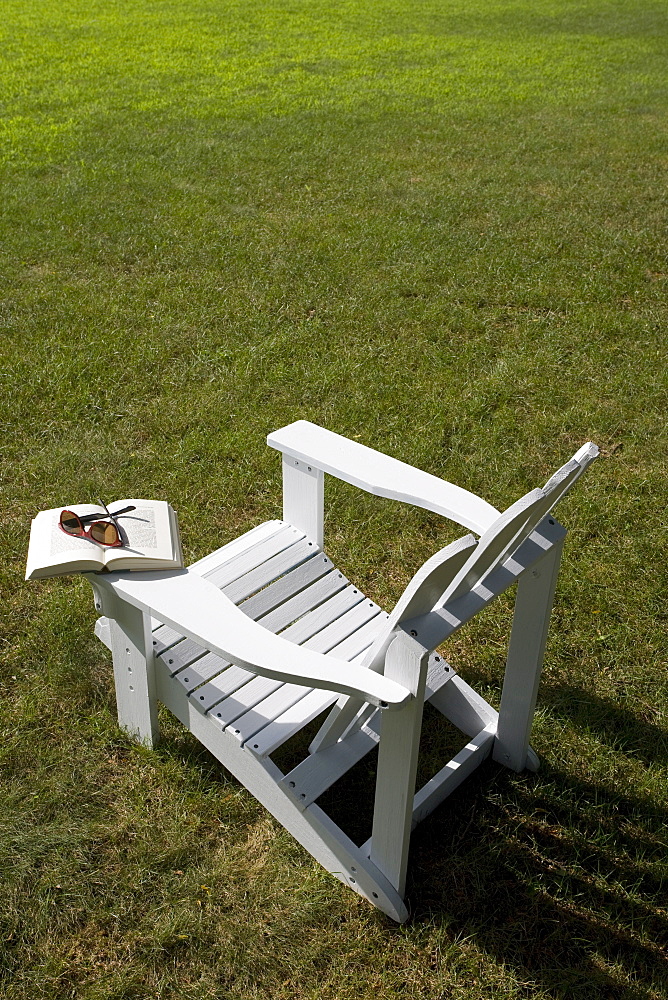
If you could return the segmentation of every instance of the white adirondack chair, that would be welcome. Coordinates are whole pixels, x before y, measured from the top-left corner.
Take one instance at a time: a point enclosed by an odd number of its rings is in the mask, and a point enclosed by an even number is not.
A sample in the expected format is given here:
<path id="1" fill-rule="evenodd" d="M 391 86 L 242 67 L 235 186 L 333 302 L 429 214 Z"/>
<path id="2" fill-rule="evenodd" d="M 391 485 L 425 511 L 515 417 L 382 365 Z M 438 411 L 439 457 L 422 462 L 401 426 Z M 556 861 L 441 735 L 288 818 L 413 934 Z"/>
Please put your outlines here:
<path id="1" fill-rule="evenodd" d="M 298 421 L 270 435 L 267 443 L 282 452 L 284 484 L 283 519 L 263 523 L 185 570 L 160 573 L 88 574 L 100 612 L 96 633 L 112 649 L 120 726 L 136 739 L 152 746 L 158 736 L 157 701 L 161 701 L 327 870 L 398 922 L 408 917 L 403 899 L 411 829 L 437 806 L 488 756 L 515 771 L 539 766 L 528 741 L 565 530 L 548 513 L 598 454 L 597 446 L 588 443 L 541 488 L 533 490 L 502 513 L 469 492 L 306 421 Z M 440 550 L 416 573 L 390 616 L 345 578 L 323 552 L 323 485 L 325 472 L 378 496 L 404 501 L 438 513 L 474 531 Z M 434 650 L 498 595 L 515 582 L 518 586 L 499 713 L 467 685 Z M 316 803 L 318 798 L 376 745 L 379 749 L 372 832 L 368 842 L 357 846 Z M 418 793 L 414 791 L 423 706 L 428 700 L 470 740 Z M 302 761 L 284 774 L 270 756 L 329 707 L 329 714 Z"/>

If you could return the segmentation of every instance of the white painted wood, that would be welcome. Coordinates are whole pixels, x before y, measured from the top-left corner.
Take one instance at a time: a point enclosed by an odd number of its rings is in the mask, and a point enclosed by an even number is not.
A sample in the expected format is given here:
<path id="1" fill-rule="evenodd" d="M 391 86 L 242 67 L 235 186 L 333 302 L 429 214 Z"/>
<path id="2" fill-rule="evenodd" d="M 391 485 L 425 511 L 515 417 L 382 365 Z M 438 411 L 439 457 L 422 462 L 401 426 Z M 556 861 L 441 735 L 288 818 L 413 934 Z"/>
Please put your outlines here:
<path id="1" fill-rule="evenodd" d="M 308 648 L 321 653 L 329 653 L 343 641 L 358 631 L 364 625 L 378 615 L 380 609 L 374 602 L 364 599 L 351 608 L 330 624 L 320 630 L 317 635 L 303 645 Z M 339 659 L 333 656 L 329 659 L 335 671 L 337 668 L 336 663 L 340 664 L 341 669 L 345 669 L 349 666 L 344 659 Z"/>
<path id="2" fill-rule="evenodd" d="M 363 445 L 301 419 L 269 435 L 266 443 L 283 453 L 285 459 L 291 458 L 343 480 L 372 494 L 408 503 L 439 513 L 479 534 L 486 530 L 498 516 L 498 511 L 485 501 L 470 492 Z"/>
<path id="3" fill-rule="evenodd" d="M 479 733 L 429 781 L 415 795 L 411 822 L 413 828 L 425 818 L 457 788 L 491 753 L 495 737 L 495 726 L 491 725 Z"/>
<path id="4" fill-rule="evenodd" d="M 246 745 L 248 749 L 252 750 L 259 756 L 269 755 L 307 725 L 336 700 L 337 695 L 330 692 L 313 689 L 295 704 L 288 707 L 279 715 L 267 725 L 248 739 Z"/>
<path id="5" fill-rule="evenodd" d="M 274 434 L 270 442 L 284 452 L 284 521 L 267 522 L 183 572 L 107 574 L 90 579 L 105 605 L 96 632 L 104 640 L 111 637 L 121 725 L 136 737 L 150 743 L 157 737 L 156 694 L 327 869 L 396 920 L 406 919 L 403 895 L 411 827 L 443 800 L 491 753 L 513 768 L 537 765 L 528 741 L 564 530 L 546 514 L 598 454 L 594 445 L 585 446 L 540 489 L 526 496 L 502 515 L 474 495 L 303 421 Z M 438 553 L 419 570 L 390 617 L 335 571 L 318 547 L 322 544 L 324 471 L 369 491 L 435 510 L 482 534 L 478 543 L 469 535 Z M 500 715 L 431 651 L 516 580 L 519 586 Z M 356 848 L 314 803 L 316 798 L 380 741 L 372 839 L 364 849 Z M 414 789 L 423 702 L 428 699 L 472 740 L 416 794 Z M 326 735 L 330 741 L 283 777 L 267 755 L 336 701 L 337 707 Z M 128 665 L 142 683 L 128 685 Z"/>
<path id="6" fill-rule="evenodd" d="M 309 746 L 309 752 L 313 755 L 335 744 L 338 740 L 347 738 L 347 732 L 354 726 L 358 727 L 366 724 L 370 715 L 374 710 L 375 706 L 368 706 L 367 711 L 362 711 L 366 702 L 362 700 L 344 696 L 338 699 L 331 712 Z M 452 667 L 435 653 L 430 657 L 425 700 L 429 700 L 453 674 Z M 388 616 L 383 615 L 385 620 L 376 625 L 377 619 L 373 624 L 378 630 L 378 636 L 384 636 Z M 361 661 L 364 665 L 370 658 L 368 648 Z"/>
<path id="7" fill-rule="evenodd" d="M 263 677 L 253 677 L 223 701 L 219 702 L 209 714 L 216 723 L 222 726 L 227 726 L 234 723 L 236 719 L 246 713 L 278 689 L 284 686 L 282 682 L 271 678 Z M 198 691 L 190 697 L 196 704 L 198 699 Z M 235 734 L 238 738 L 239 733 L 235 730 Z"/>
<path id="8" fill-rule="evenodd" d="M 480 732 L 433 777 L 414 796 L 411 824 L 412 830 L 454 791 L 489 757 L 494 741 L 494 731 L 491 727 Z M 359 848 L 364 854 L 369 854 L 372 846 L 372 837 Z"/>
<path id="9" fill-rule="evenodd" d="M 222 588 L 230 600 L 237 604 L 273 582 L 299 565 L 313 558 L 319 551 L 312 542 L 304 538 L 267 560 L 250 572 Z"/>
<path id="10" fill-rule="evenodd" d="M 562 542 L 554 546 L 519 580 L 512 628 L 499 712 L 497 737 L 494 749 L 494 760 L 516 771 L 520 771 L 526 766 L 530 734 L 535 708 L 552 605 L 559 570 Z"/>
<path id="11" fill-rule="evenodd" d="M 222 546 L 213 552 L 194 563 L 189 567 L 191 571 L 203 576 L 209 572 L 228 562 L 240 553 L 253 547 L 263 540 L 272 536 L 285 526 L 282 521 L 275 519 L 260 524 Z"/>
<path id="12" fill-rule="evenodd" d="M 446 589 L 478 544 L 473 535 L 467 535 L 442 549 L 428 560 L 415 574 L 389 617 L 381 633 L 366 657 L 364 663 L 369 669 L 382 671 L 388 646 L 398 625 L 416 616 L 429 613 L 443 596 Z"/>
<path id="13" fill-rule="evenodd" d="M 310 647 L 309 639 L 337 620 L 347 611 L 361 602 L 363 595 L 353 587 L 349 586 L 342 591 L 337 592 L 287 628 L 284 627 L 294 618 L 294 605 L 288 602 L 276 608 L 261 620 L 261 625 L 274 632 L 284 629 L 281 637 L 295 643 L 304 643 Z M 226 668 L 230 666 L 229 661 L 217 658 L 219 677 L 211 676 L 210 682 L 197 690 L 197 700 L 200 706 L 208 710 L 219 703 L 223 698 L 232 693 L 229 688 L 230 680 L 235 680 L 237 675 L 228 676 Z M 184 676 L 183 672 L 177 676 L 190 694 L 204 681 L 210 679 L 205 677 L 200 668 L 210 669 L 210 661 L 205 659 L 195 664 L 188 672 L 189 676 Z M 247 672 L 246 680 L 250 680 L 253 676 L 252 672 Z M 327 652 L 327 649 L 319 649 L 318 652 Z M 231 690 L 236 690 L 237 685 Z"/>
<path id="14" fill-rule="evenodd" d="M 213 653 L 205 653 L 200 657 L 181 669 L 174 674 L 175 679 L 189 694 L 202 685 L 213 680 L 232 665 Z M 163 656 L 159 658 L 166 663 L 171 672 L 171 670 L 168 657 Z M 253 676 L 248 670 L 244 672 L 247 679 Z"/>
<path id="15" fill-rule="evenodd" d="M 363 661 L 364 665 L 374 671 L 383 672 L 386 653 L 397 627 L 403 620 L 415 615 L 428 614 L 443 595 L 445 590 L 477 544 L 473 535 L 468 535 L 443 548 L 426 562 L 415 574 L 392 612 L 385 621 Z M 309 751 L 315 753 L 334 744 L 350 725 L 361 707 L 360 699 L 339 700 L 309 746 Z"/>
<path id="16" fill-rule="evenodd" d="M 292 643 L 272 633 L 247 617 L 208 581 L 186 570 L 155 573 L 99 574 L 99 586 L 117 597 L 165 622 L 223 658 L 263 676 L 358 696 L 375 703 L 398 707 L 408 701 L 409 693 L 397 683 L 381 675 L 328 657 Z"/>
<path id="17" fill-rule="evenodd" d="M 400 628 L 416 633 L 421 643 L 431 648 L 436 648 L 510 586 L 516 582 L 520 574 L 528 569 L 554 544 L 565 536 L 565 529 L 552 518 L 545 518 L 541 524 L 539 530 L 534 531 L 514 553 L 485 577 L 484 583 L 478 583 L 474 589 L 458 598 L 448 600 L 444 606 L 424 615 L 403 621 Z"/>
<path id="18" fill-rule="evenodd" d="M 305 536 L 291 525 L 283 524 L 278 531 L 249 548 L 235 555 L 227 561 L 212 568 L 206 572 L 205 579 L 219 588 L 223 590 L 236 580 L 250 572 L 272 557 L 278 554 Z"/>
<path id="19" fill-rule="evenodd" d="M 283 475 L 283 517 L 285 521 L 300 529 L 322 549 L 324 544 L 324 476 L 322 471 L 298 459 L 284 456 L 282 465 Z"/>
<path id="20" fill-rule="evenodd" d="M 322 598 L 318 596 L 322 587 L 326 597 L 345 586 L 349 582 L 340 572 L 334 571 L 330 558 L 320 553 L 273 582 L 263 590 L 244 601 L 240 606 L 244 613 L 255 620 L 259 620 L 266 614 L 289 601 L 293 601 L 295 619 L 318 604 Z M 318 588 L 314 589 L 317 582 Z"/>
<path id="21" fill-rule="evenodd" d="M 402 633 L 398 633 L 388 649 L 386 660 L 386 676 L 410 690 L 414 697 L 399 711 L 382 715 L 371 847 L 371 860 L 384 874 L 402 897 L 404 893 L 422 715 L 429 651 Z"/>
<path id="22" fill-rule="evenodd" d="M 287 775 L 285 781 L 292 782 L 302 806 L 308 805 L 321 795 L 379 742 L 382 712 L 372 706 L 361 714 L 357 727 L 344 734 L 343 739 L 334 745 L 330 745 L 309 756 Z M 476 732 L 488 723 L 482 721 L 488 709 L 492 721 L 496 719 L 496 712 L 471 689 L 438 654 L 433 654 L 429 659 L 425 689 L 425 701 L 432 699 L 451 681 L 463 686 L 463 690 L 471 695 L 470 700 L 475 709 L 476 726 L 470 733 Z M 317 711 L 307 719 L 304 712 L 304 725 L 317 715 Z M 467 720 L 474 718 L 472 710 L 468 708 Z M 264 731 L 257 736 L 260 741 L 268 734 Z M 257 749 L 259 753 L 264 749 L 261 741 Z M 281 744 L 281 739 L 274 747 Z M 459 717 L 463 714 L 460 708 Z"/>
<path id="23" fill-rule="evenodd" d="M 270 754 L 337 700 L 335 693 L 314 689 L 301 700 L 255 735 L 252 747 L 247 743 L 248 748 L 256 751 L 259 755 Z M 359 663 L 362 658 L 359 654 L 350 661 Z M 334 653 L 338 656 L 340 647 L 336 647 Z"/>
<path id="24" fill-rule="evenodd" d="M 201 715 L 182 690 L 176 687 L 165 670 L 159 669 L 157 673 L 158 697 L 193 734 L 255 797 L 325 869 L 394 920 L 402 922 L 407 918 L 408 912 L 401 898 L 388 881 L 321 809 L 314 805 L 302 812 L 280 786 L 281 772 L 268 758 L 260 760 L 245 751 L 230 735 L 213 724 L 208 716 Z"/>
<path id="25" fill-rule="evenodd" d="M 485 580 L 486 576 L 516 551 L 538 526 L 561 498 L 565 495 L 587 467 L 598 455 L 598 448 L 590 443 L 579 450 L 576 455 L 550 478 L 544 488 L 531 491 L 506 510 L 482 535 L 477 548 L 453 580 L 444 596 L 444 605 L 468 592 Z"/>
<path id="26" fill-rule="evenodd" d="M 456 674 L 450 665 L 438 654 L 432 653 L 429 658 L 424 698 L 425 703 L 434 697 L 437 692 L 448 682 L 454 678 Z M 362 711 L 359 711 L 349 727 L 342 731 L 341 739 L 347 740 L 354 729 L 364 727 L 375 733 L 379 738 L 380 732 L 380 720 L 383 713 L 373 705 L 366 704 Z M 353 699 L 348 698 L 348 704 L 353 703 Z"/>
<path id="27" fill-rule="evenodd" d="M 303 700 L 304 696 L 316 689 L 310 689 L 296 685 L 284 684 L 255 705 L 252 709 L 236 719 L 230 727 L 230 732 L 239 742 L 244 743 L 250 740 L 269 723 L 299 702 Z M 259 743 L 253 749 L 259 749 Z M 322 692 L 326 696 L 328 692 Z"/>
<path id="28" fill-rule="evenodd" d="M 110 621 L 111 641 L 119 726 L 134 739 L 148 746 L 154 746 L 159 736 L 153 655 L 151 639 L 150 621 L 145 613 L 129 605 L 124 605 L 121 613 Z"/>
<path id="29" fill-rule="evenodd" d="M 242 602 L 241 609 L 255 619 L 280 603 L 284 609 L 280 625 L 288 623 L 308 608 L 345 587 L 347 582 L 341 573 L 331 573 L 332 562 L 321 554 L 307 564 L 277 581 L 259 593 Z M 161 654 L 173 675 L 203 657 L 198 664 L 189 671 L 189 677 L 182 673 L 180 680 L 189 692 L 194 690 L 197 686 L 211 679 L 228 666 L 228 662 L 212 655 L 207 656 L 200 645 L 191 640 L 182 638 L 180 642 L 165 646 Z M 171 633 L 169 638 L 175 639 L 178 634 L 167 626 L 162 626 L 154 635 L 154 648 L 156 644 L 155 636 Z M 301 592 L 290 598 L 294 591 L 314 580 L 314 586 L 307 588 L 310 593 Z M 328 576 L 322 578 L 322 573 L 329 571 Z"/>
<path id="30" fill-rule="evenodd" d="M 355 660 L 369 648 L 383 626 L 388 616 L 367 598 L 363 605 L 365 609 L 375 609 L 375 614 L 369 614 L 367 620 L 348 636 L 329 650 L 330 654 L 338 659 L 349 661 Z"/>
<path id="31" fill-rule="evenodd" d="M 348 697 L 338 698 L 330 713 L 309 745 L 309 754 L 316 754 L 336 744 L 356 719 L 360 725 L 367 719 L 359 714 L 366 704 L 363 699 Z"/>
<path id="32" fill-rule="evenodd" d="M 255 676 L 252 672 L 240 667 L 232 665 L 217 675 L 212 684 L 206 684 L 197 690 L 197 697 L 191 699 L 200 709 L 206 713 L 216 714 L 218 704 L 239 688 L 253 680 Z M 222 713 L 216 717 L 222 720 Z M 193 695 L 190 690 L 188 695 Z"/>
<path id="33" fill-rule="evenodd" d="M 163 624 L 154 625 L 152 619 L 152 645 L 154 650 L 154 654 L 157 655 L 179 642 L 183 639 L 182 634 L 175 629 Z"/>
<path id="34" fill-rule="evenodd" d="M 275 604 L 272 610 L 261 615 L 255 614 L 256 608 L 254 601 L 263 597 L 265 591 L 255 596 L 241 606 L 243 611 L 272 631 L 277 632 L 294 624 L 307 615 L 312 615 L 310 628 L 317 630 L 320 622 L 328 623 L 350 606 L 357 598 L 339 596 L 336 602 L 326 603 L 347 588 L 351 596 L 354 590 L 342 573 L 334 571 L 327 574 L 293 596 L 281 601 L 272 598 L 271 603 Z M 280 580 L 267 589 L 280 588 L 284 580 Z M 291 587 L 285 593 L 291 593 Z"/>
<path id="35" fill-rule="evenodd" d="M 456 674 L 450 678 L 450 682 L 440 687 L 429 700 L 431 705 L 437 709 L 457 728 L 467 736 L 473 736 L 482 730 L 490 726 L 495 727 L 498 719 L 498 714 L 494 708 L 463 680 L 459 675 Z"/>
<path id="36" fill-rule="evenodd" d="M 471 592 L 491 571 L 502 564 L 534 529 L 543 516 L 543 510 L 546 505 L 546 498 L 539 488 L 527 494 L 505 511 L 488 531 L 482 535 L 475 551 L 454 578 L 444 596 L 443 605 Z"/>
<path id="37" fill-rule="evenodd" d="M 376 731 L 364 726 L 354 732 L 345 740 L 307 757 L 286 775 L 282 780 L 283 786 L 301 808 L 305 808 L 313 802 L 379 743 L 379 736 Z"/>
<path id="38" fill-rule="evenodd" d="M 265 699 L 270 702 L 269 714 L 264 716 L 264 722 L 271 721 L 273 712 L 278 715 L 282 708 L 281 702 L 285 702 L 285 707 L 289 707 L 293 697 L 294 689 L 298 688 L 294 701 L 309 691 L 308 687 L 292 685 L 281 685 L 276 681 L 268 683 L 266 678 L 256 678 L 223 702 L 218 704 L 213 715 L 218 719 L 231 726 L 231 732 L 241 742 L 258 729 L 263 722 L 250 721 L 250 729 L 236 724 L 236 720 L 247 710 L 256 708 L 258 715 L 265 710 L 259 706 Z M 327 652 L 333 649 L 341 637 L 346 638 L 352 630 L 358 630 L 379 613 L 379 609 L 373 602 L 362 601 L 304 643 L 309 648 L 322 652 Z M 205 696 L 198 691 L 193 697 L 203 701 Z"/>
<path id="39" fill-rule="evenodd" d="M 175 674 L 180 670 L 190 665 L 203 656 L 205 652 L 200 645 L 189 639 L 182 639 L 180 642 L 160 653 L 156 654 L 162 658 L 169 668 L 171 674 Z"/>
<path id="40" fill-rule="evenodd" d="M 298 703 L 302 703 L 306 696 L 313 693 L 313 689 L 295 685 L 286 684 L 256 705 L 254 709 L 234 722 L 234 734 L 241 742 L 245 742 L 259 734 L 261 730 Z M 330 654 L 341 660 L 351 661 L 359 651 L 368 645 L 377 627 L 377 617 L 362 625 L 350 636 L 330 650 Z M 323 692 L 320 700 L 321 704 L 331 703 L 336 696 L 331 693 Z M 259 745 L 256 741 L 252 749 L 259 750 Z M 307 723 L 302 722 L 298 729 Z"/>
<path id="41" fill-rule="evenodd" d="M 94 631 L 97 638 L 111 651 L 111 631 L 110 620 L 105 616 L 101 616 L 96 622 Z"/>
<path id="42" fill-rule="evenodd" d="M 227 596 L 238 603 L 260 586 L 266 589 L 244 602 L 243 611 L 255 619 L 332 568 L 331 560 L 320 554 L 316 562 L 311 558 L 306 566 L 302 562 L 302 556 L 310 557 L 314 555 L 307 541 L 290 545 L 272 556 L 275 549 L 281 550 L 286 541 L 296 538 L 291 526 L 277 520 L 259 526 L 262 531 L 254 530 L 241 537 L 246 545 L 237 548 L 231 543 L 214 553 L 215 560 L 203 559 L 190 570 L 206 577 L 207 572 L 220 581 L 225 581 L 224 573 L 233 577 L 245 565 L 251 568 L 239 579 L 234 579 L 225 589 Z M 154 630 L 154 648 L 157 655 L 183 641 L 183 635 L 166 625 L 158 625 Z M 250 554 L 253 541 L 266 543 L 261 551 Z M 230 570 L 230 559 L 242 555 L 245 563 L 236 562 Z M 288 574 L 267 587 L 267 582 L 282 573 Z M 179 654 L 182 660 L 185 655 L 183 649 Z"/>
<path id="43" fill-rule="evenodd" d="M 272 607 L 275 614 L 272 620 L 263 619 L 262 624 L 266 627 L 274 625 L 273 632 L 289 623 L 309 608 L 315 606 L 345 587 L 347 580 L 339 573 L 330 572 L 305 590 L 282 602 L 279 597 L 292 594 L 295 584 L 294 580 L 286 586 L 281 586 L 288 576 L 277 581 L 265 590 L 243 602 L 239 608 L 254 619 L 258 617 L 257 612 L 261 613 Z M 200 645 L 188 639 L 183 640 L 160 654 L 170 669 L 170 673 L 174 674 L 201 658 L 205 652 Z M 230 664 L 210 654 L 199 661 L 189 672 L 190 676 L 181 675 L 180 679 L 188 691 L 193 691 L 199 684 L 212 679 Z M 317 569 L 308 575 L 312 578 L 321 570 Z M 272 596 L 266 596 L 271 589 L 278 591 Z M 310 577 L 301 574 L 301 582 Z M 326 563 L 331 568 L 331 562 L 326 558 Z"/>
<path id="44" fill-rule="evenodd" d="M 311 637 L 329 627 L 364 600 L 364 594 L 350 584 L 331 596 L 295 621 L 286 628 L 288 620 L 293 617 L 292 611 L 281 606 L 261 620 L 261 624 L 272 631 L 282 630 L 281 637 L 297 644 L 306 643 Z"/>
<path id="45" fill-rule="evenodd" d="M 435 695 L 445 684 L 454 679 L 457 675 L 453 667 L 443 658 L 438 653 L 434 653 L 430 656 L 425 693 L 425 701 L 430 701 Z"/>

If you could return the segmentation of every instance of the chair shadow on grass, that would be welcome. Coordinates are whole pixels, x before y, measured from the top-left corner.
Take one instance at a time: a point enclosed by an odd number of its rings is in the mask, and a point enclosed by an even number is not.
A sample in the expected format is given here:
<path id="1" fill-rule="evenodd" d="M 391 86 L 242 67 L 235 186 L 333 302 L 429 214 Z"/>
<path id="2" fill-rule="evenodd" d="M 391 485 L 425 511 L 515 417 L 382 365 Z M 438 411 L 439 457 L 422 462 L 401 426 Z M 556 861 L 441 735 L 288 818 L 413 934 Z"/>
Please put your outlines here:
<path id="1" fill-rule="evenodd" d="M 538 774 L 514 774 L 489 761 L 413 832 L 407 894 L 411 923 L 441 924 L 450 939 L 468 939 L 492 960 L 516 972 L 519 979 L 558 997 L 588 1000 L 646 1000 L 668 994 L 668 930 L 666 840 L 668 813 L 640 795 L 629 795 L 601 782 L 579 778 L 544 761 Z M 616 725 L 625 735 L 623 742 L 641 748 L 638 758 L 649 763 L 653 746 L 661 763 L 666 758 L 660 729 L 577 689 L 558 689 L 546 700 L 576 706 L 582 720 L 599 720 L 607 738 Z M 354 770 L 320 802 L 359 844 L 368 835 L 373 799 L 373 754 Z M 423 747 L 443 753 L 443 719 L 427 705 L 423 730 Z M 354 830 L 350 823 L 350 806 L 355 803 Z"/>
<path id="2" fill-rule="evenodd" d="M 477 789 L 474 782 L 433 815 L 432 825 L 415 831 L 409 897 L 413 903 L 413 921 L 445 917 L 450 935 L 467 938 L 497 962 L 515 970 L 521 979 L 562 997 L 650 999 L 668 986 L 668 912 L 662 908 L 661 879 L 651 872 L 651 858 L 666 850 L 648 826 L 658 826 L 668 818 L 645 814 L 643 802 L 609 793 L 601 786 L 577 781 L 554 769 L 547 774 L 550 791 L 536 791 L 501 771 L 492 777 L 491 793 L 481 787 L 486 775 L 482 769 Z M 585 799 L 596 804 L 596 813 L 579 823 L 572 804 Z M 619 825 L 625 810 L 636 818 L 627 831 L 620 831 Z"/>
<path id="3" fill-rule="evenodd" d="M 563 684 L 552 686 L 542 684 L 540 692 L 540 703 L 556 716 L 565 719 L 576 727 L 585 727 L 593 732 L 610 748 L 632 755 L 647 765 L 655 764 L 668 765 L 668 726 L 662 729 L 653 722 L 646 719 L 639 719 L 637 715 L 625 709 L 621 697 L 614 700 L 598 696 L 571 685 Z M 648 703 L 645 710 L 650 718 L 658 715 Z"/>
<path id="4" fill-rule="evenodd" d="M 641 796 L 632 796 L 600 783 L 575 776 L 544 761 L 538 774 L 514 774 L 489 761 L 413 832 L 407 894 L 411 925 L 441 926 L 450 941 L 467 940 L 496 963 L 514 971 L 520 981 L 565 1000 L 653 1000 L 668 993 L 668 910 L 665 905 L 666 869 L 660 867 L 665 857 L 668 814 Z M 357 844 L 369 835 L 372 816 L 376 755 L 373 751 L 318 801 Z M 571 706 L 580 719 L 599 720 L 607 737 L 614 725 L 643 750 L 639 758 L 649 763 L 652 746 L 662 762 L 665 758 L 660 729 L 577 689 L 555 688 L 541 701 L 561 707 Z M 431 706 L 426 706 L 422 740 L 429 749 L 418 784 L 429 778 L 447 751 L 455 753 L 463 739 Z M 213 779 L 219 766 L 200 745 L 193 745 L 187 757 Z M 304 729 L 293 752 L 303 756 L 310 734 Z M 380 913 L 370 913 L 370 918 L 384 922 L 390 935 L 396 926 Z M 443 968 L 444 986 L 438 1000 L 448 1000 L 447 967 Z"/>
<path id="5" fill-rule="evenodd" d="M 645 797 L 615 790 L 614 784 L 573 776 L 544 760 L 538 774 L 513 775 L 489 761 L 474 779 L 452 796 L 413 835 L 408 895 L 414 921 L 445 918 L 450 935 L 470 938 L 482 951 L 555 997 L 646 1000 L 668 993 L 668 871 L 666 841 L 668 813 Z M 623 753 L 628 752 L 645 764 L 665 764 L 667 757 L 666 732 L 614 704 L 575 688 L 564 686 L 541 692 L 542 703 L 555 707 L 555 714 L 576 725 L 580 722 Z"/>

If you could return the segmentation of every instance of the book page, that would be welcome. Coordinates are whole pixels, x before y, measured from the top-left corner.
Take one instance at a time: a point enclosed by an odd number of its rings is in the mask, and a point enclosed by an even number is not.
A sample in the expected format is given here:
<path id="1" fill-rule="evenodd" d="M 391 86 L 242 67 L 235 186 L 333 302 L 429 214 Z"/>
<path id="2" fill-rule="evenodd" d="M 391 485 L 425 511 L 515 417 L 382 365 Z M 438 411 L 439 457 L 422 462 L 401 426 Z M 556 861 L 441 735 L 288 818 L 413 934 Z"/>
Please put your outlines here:
<path id="1" fill-rule="evenodd" d="M 26 579 L 35 578 L 35 573 L 41 576 L 55 575 L 60 571 L 83 569 L 102 569 L 101 547 L 87 540 L 69 536 L 59 528 L 60 514 L 63 508 L 41 511 L 32 521 L 26 571 Z"/>
<path id="2" fill-rule="evenodd" d="M 139 568 L 147 561 L 151 564 L 169 563 L 183 565 L 175 517 L 167 501 L 133 500 L 122 500 L 111 503 L 109 507 L 112 513 L 132 505 L 135 509 L 119 516 L 117 522 L 123 545 L 118 547 L 105 547 L 88 538 L 69 535 L 59 527 L 61 511 L 68 508 L 81 516 L 89 514 L 99 515 L 101 521 L 107 517 L 98 504 L 78 504 L 40 512 L 32 521 L 26 572 L 26 580 L 80 571 L 100 571 L 107 567 L 111 569 L 126 569 Z"/>
<path id="3" fill-rule="evenodd" d="M 116 560 L 130 558 L 134 555 L 147 557 L 153 559 L 172 559 L 173 553 L 172 535 L 169 514 L 169 505 L 164 501 L 150 501 L 137 499 L 119 501 L 111 506 L 111 510 L 120 509 L 125 506 L 134 505 L 136 509 L 118 517 L 117 524 L 121 532 L 123 547 L 110 549 L 104 554 L 105 563 L 109 566 Z"/>
<path id="4" fill-rule="evenodd" d="M 69 535 L 61 529 L 59 524 L 61 511 L 65 508 L 60 508 L 45 513 L 51 514 L 49 530 L 50 534 L 50 558 L 56 558 L 69 553 L 74 560 L 82 557 L 88 559 L 92 558 L 101 561 L 100 545 L 87 538 L 83 538 Z M 82 514 L 93 512 L 95 508 L 85 511 L 81 509 L 84 505 L 80 505 L 77 513 Z"/>

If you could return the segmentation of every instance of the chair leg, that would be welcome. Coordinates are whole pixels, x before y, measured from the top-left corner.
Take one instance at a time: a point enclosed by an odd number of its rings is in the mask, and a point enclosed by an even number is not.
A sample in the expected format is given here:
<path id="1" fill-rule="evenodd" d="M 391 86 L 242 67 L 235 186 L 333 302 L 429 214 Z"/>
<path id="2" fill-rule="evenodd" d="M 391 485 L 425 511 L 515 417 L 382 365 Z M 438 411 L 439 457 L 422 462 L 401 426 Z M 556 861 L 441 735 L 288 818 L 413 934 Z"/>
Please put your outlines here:
<path id="1" fill-rule="evenodd" d="M 370 859 L 396 889 L 401 897 L 404 893 L 413 810 L 418 754 L 429 651 L 404 633 L 399 633 L 390 646 L 386 655 L 385 675 L 410 689 L 415 696 L 400 710 L 383 712 L 382 716 Z"/>
<path id="2" fill-rule="evenodd" d="M 353 721 L 360 710 L 366 703 L 360 699 L 349 696 L 342 696 L 333 707 L 330 713 L 309 746 L 309 750 L 312 754 L 325 749 L 337 742 L 344 732 Z"/>
<path id="3" fill-rule="evenodd" d="M 301 530 L 322 550 L 324 542 L 324 473 L 304 462 L 283 456 L 283 519 Z"/>
<path id="4" fill-rule="evenodd" d="M 327 871 L 396 921 L 403 922 L 409 916 L 402 900 L 384 875 L 369 860 L 368 853 L 355 845 L 337 825 L 314 802 L 305 807 L 283 784 L 284 775 L 269 757 L 258 758 L 239 743 L 238 739 L 219 726 L 193 703 L 182 686 L 174 681 L 162 664 L 156 665 L 156 685 L 160 700 L 213 755 L 244 785 Z"/>
<path id="5" fill-rule="evenodd" d="M 110 620 L 112 651 L 119 726 L 137 741 L 151 747 L 158 741 L 159 733 L 150 622 L 149 616 L 129 605 L 119 603 L 117 617 Z"/>
<path id="6" fill-rule="evenodd" d="M 563 538 L 554 543 L 533 567 L 519 579 L 502 693 L 493 759 L 515 771 L 521 771 L 527 766 L 536 770 L 536 757 L 529 758 L 529 743 L 552 605 L 558 575 Z"/>

